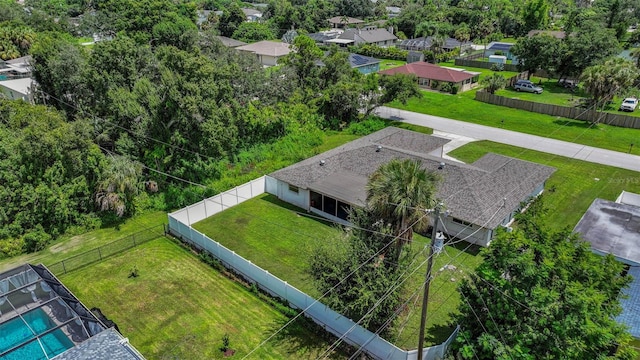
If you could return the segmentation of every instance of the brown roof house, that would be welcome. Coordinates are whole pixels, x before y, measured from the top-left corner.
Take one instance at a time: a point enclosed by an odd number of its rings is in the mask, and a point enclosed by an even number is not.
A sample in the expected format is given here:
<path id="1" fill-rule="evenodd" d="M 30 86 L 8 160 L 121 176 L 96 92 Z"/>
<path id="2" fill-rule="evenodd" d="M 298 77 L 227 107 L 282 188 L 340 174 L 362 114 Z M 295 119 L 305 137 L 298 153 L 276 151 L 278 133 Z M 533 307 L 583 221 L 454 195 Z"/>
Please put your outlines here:
<path id="1" fill-rule="evenodd" d="M 477 85 L 480 73 L 467 71 L 462 69 L 443 67 L 433 64 L 425 62 L 415 62 L 401 66 L 381 71 L 379 73 L 384 75 L 405 74 L 412 74 L 417 76 L 419 86 L 424 88 L 435 89 L 440 89 L 443 83 L 449 83 L 458 86 L 458 91 L 462 92 L 470 89 Z"/>
<path id="2" fill-rule="evenodd" d="M 255 54 L 262 65 L 266 67 L 274 66 L 278 65 L 278 60 L 287 55 L 292 51 L 290 48 L 290 44 L 272 41 L 261 41 L 254 43 L 237 47 L 236 48 L 237 50 Z"/>
<path id="3" fill-rule="evenodd" d="M 383 28 L 368 27 L 364 29 L 347 29 L 335 39 L 327 40 L 326 43 L 334 43 L 344 47 L 350 45 L 373 44 L 382 47 L 386 47 L 393 46 L 397 38 L 393 33 L 393 29 L 388 30 Z"/>
<path id="4" fill-rule="evenodd" d="M 353 25 L 356 26 L 366 23 L 362 20 L 345 16 L 336 16 L 326 20 L 330 23 L 332 28 L 346 28 Z"/>
<path id="5" fill-rule="evenodd" d="M 394 159 L 419 159 L 425 169 L 439 173 L 442 179 L 436 193 L 437 198 L 444 202 L 448 215 L 444 218 L 442 228 L 449 235 L 483 246 L 488 246 L 498 227 L 509 227 L 515 214 L 521 210 L 521 204 L 541 193 L 547 180 L 556 169 L 550 167 L 494 154 L 488 154 L 471 164 L 464 164 L 443 159 L 443 147 L 449 140 L 393 127 L 389 127 L 272 173 L 267 179 L 266 190 L 284 201 L 337 222 L 347 224 L 347 215 L 350 207 L 364 205 L 366 198 L 366 186 L 369 176 L 382 165 Z"/>

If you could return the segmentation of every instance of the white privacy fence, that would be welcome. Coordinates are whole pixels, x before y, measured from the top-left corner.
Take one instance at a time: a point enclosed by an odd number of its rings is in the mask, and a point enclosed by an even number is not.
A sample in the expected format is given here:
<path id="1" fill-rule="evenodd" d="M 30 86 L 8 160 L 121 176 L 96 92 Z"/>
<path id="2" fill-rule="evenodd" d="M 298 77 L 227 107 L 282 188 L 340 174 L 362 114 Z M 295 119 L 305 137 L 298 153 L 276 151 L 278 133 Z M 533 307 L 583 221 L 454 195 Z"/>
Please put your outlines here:
<path id="1" fill-rule="evenodd" d="M 304 314 L 320 325 L 326 330 L 377 359 L 410 360 L 417 359 L 417 350 L 406 351 L 395 346 L 379 336 L 356 324 L 351 320 L 334 311 L 320 302 L 256 265 L 191 227 L 191 224 L 204 219 L 237 204 L 264 193 L 266 187 L 274 180 L 267 175 L 233 189 L 169 214 L 169 230 L 172 234 L 189 243 L 199 249 L 206 251 L 216 258 L 227 268 L 239 274 L 249 281 L 254 283 L 262 289 L 272 295 L 287 301 L 291 307 L 302 310 Z M 424 349 L 424 360 L 435 360 L 442 359 L 447 348 L 457 333 L 457 328 L 445 343 Z"/>

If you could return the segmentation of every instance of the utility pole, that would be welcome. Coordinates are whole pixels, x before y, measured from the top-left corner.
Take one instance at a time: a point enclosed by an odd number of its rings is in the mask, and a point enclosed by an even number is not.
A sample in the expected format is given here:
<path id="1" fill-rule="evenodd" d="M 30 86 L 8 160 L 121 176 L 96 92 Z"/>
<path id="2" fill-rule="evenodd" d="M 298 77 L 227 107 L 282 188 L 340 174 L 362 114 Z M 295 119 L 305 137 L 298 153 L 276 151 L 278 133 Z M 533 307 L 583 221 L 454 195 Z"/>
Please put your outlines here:
<path id="1" fill-rule="evenodd" d="M 440 209 L 443 205 L 442 203 L 438 203 L 435 208 L 435 218 L 432 231 L 430 248 L 427 267 L 422 306 L 421 322 L 419 335 L 418 350 L 418 360 L 423 360 L 423 353 L 424 337 L 426 322 L 427 308 L 433 261 L 437 231 L 439 221 Z"/>

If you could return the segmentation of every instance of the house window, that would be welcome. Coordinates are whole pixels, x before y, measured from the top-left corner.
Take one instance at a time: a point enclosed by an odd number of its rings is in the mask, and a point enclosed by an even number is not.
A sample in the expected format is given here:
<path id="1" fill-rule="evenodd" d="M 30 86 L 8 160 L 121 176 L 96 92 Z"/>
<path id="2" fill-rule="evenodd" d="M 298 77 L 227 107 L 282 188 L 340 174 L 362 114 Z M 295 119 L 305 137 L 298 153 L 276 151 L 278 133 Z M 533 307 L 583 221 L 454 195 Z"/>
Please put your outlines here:
<path id="1" fill-rule="evenodd" d="M 466 226 L 472 226 L 472 224 L 463 220 L 455 218 L 452 218 L 452 222 Z"/>
<path id="2" fill-rule="evenodd" d="M 293 185 L 290 185 L 289 183 L 288 187 L 289 191 L 290 191 L 297 194 L 299 193 L 299 188 Z"/>
<path id="3" fill-rule="evenodd" d="M 337 204 L 336 200 L 330 197 L 324 196 L 324 207 L 323 211 L 331 215 L 336 216 Z"/>
<path id="4" fill-rule="evenodd" d="M 311 207 L 322 211 L 323 206 L 322 195 L 311 190 L 310 195 L 310 205 Z"/>
<path id="5" fill-rule="evenodd" d="M 347 220 L 351 207 L 350 205 L 340 201 L 338 201 L 337 217 L 344 220 Z"/>

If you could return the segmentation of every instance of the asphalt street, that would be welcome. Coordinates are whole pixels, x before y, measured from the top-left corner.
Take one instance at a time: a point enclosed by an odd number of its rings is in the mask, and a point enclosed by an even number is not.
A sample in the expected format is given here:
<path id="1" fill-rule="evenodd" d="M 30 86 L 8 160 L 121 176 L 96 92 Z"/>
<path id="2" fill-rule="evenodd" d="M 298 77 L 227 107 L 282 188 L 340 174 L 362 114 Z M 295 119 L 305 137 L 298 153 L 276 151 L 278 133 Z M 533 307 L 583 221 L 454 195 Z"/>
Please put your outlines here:
<path id="1" fill-rule="evenodd" d="M 529 134 L 464 122 L 457 120 L 407 111 L 388 107 L 381 107 L 376 110 L 377 115 L 383 118 L 427 127 L 444 132 L 480 140 L 487 140 L 576 159 L 601 164 L 608 165 L 640 172 L 640 156 L 593 147 Z"/>

